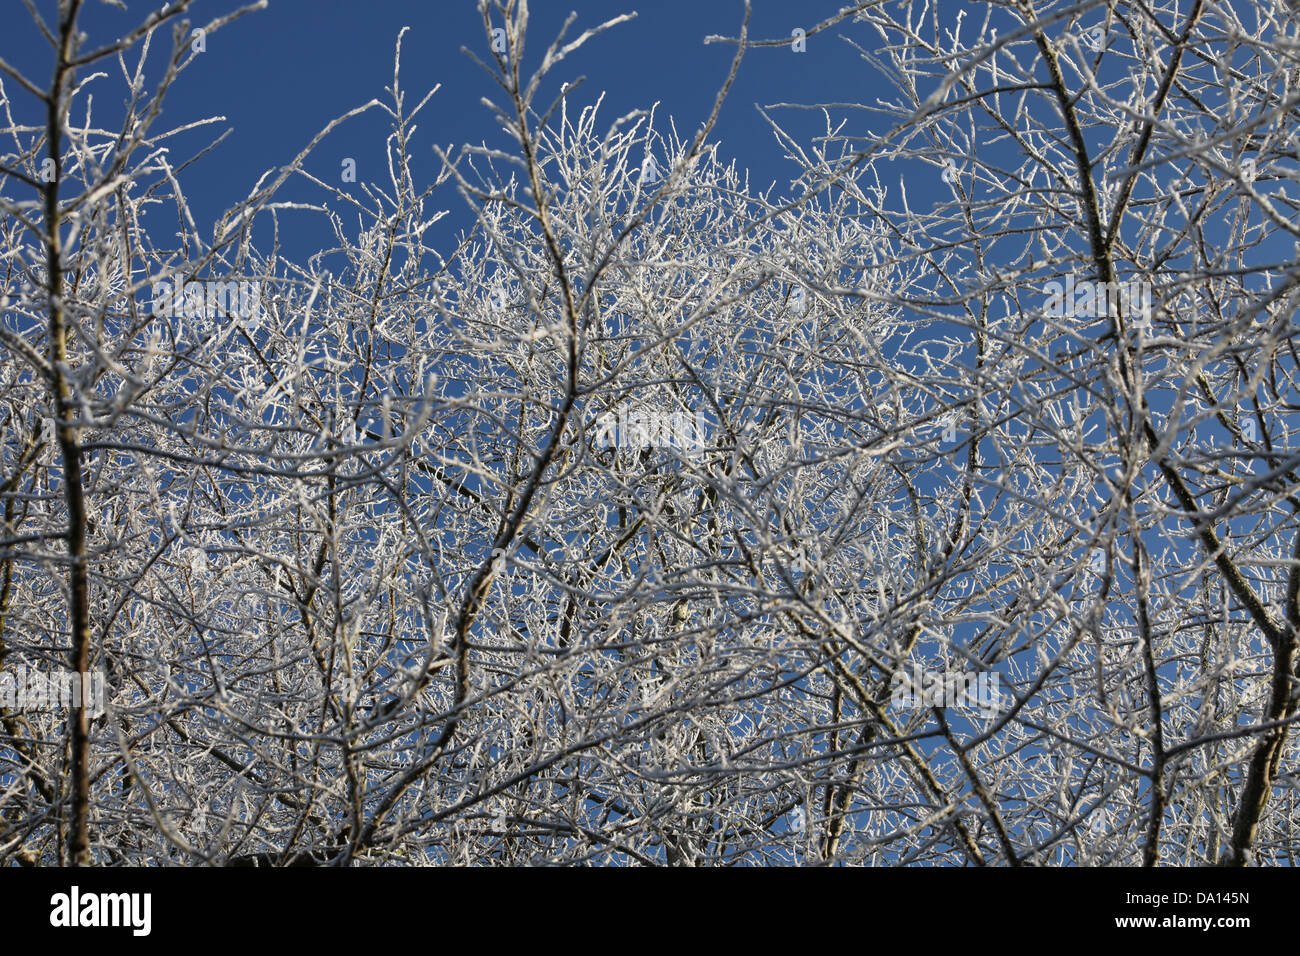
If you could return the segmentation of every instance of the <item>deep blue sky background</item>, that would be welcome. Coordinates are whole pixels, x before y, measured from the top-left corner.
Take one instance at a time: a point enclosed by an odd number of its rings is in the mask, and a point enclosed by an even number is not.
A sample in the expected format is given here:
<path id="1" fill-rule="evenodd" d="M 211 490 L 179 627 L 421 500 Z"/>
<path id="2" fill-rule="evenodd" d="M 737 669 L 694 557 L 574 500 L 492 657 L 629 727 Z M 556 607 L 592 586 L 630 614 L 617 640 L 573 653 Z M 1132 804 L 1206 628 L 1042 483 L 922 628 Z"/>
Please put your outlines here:
<path id="1" fill-rule="evenodd" d="M 443 85 L 422 114 L 415 154 L 427 161 L 426 183 L 439 167 L 430 146 L 503 141 L 481 97 L 501 98 L 499 88 L 461 49 L 465 45 L 487 60 L 489 48 L 475 0 L 271 0 L 268 9 L 252 13 L 208 38 L 207 51 L 183 75 L 169 95 L 160 125 L 171 126 L 209 116 L 225 116 L 226 121 L 173 146 L 172 162 L 178 162 L 228 127 L 233 133 L 181 178 L 204 237 L 221 211 L 246 195 L 262 172 L 288 162 L 331 119 L 383 93 L 392 78 L 395 39 L 403 26 L 410 26 L 403 45 L 403 83 L 411 107 L 435 84 Z M 554 70 L 542 101 L 549 106 L 561 83 L 585 75 L 588 81 L 571 97 L 571 115 L 606 91 L 602 128 L 626 112 L 660 102 L 655 126 L 662 130 L 672 115 L 683 137 L 692 133 L 707 115 L 735 51 L 734 45 L 702 42 L 710 34 L 736 35 L 744 13 L 742 0 L 533 0 L 527 59 L 533 66 L 571 9 L 579 15 L 570 36 L 618 14 L 635 11 L 638 17 L 596 38 Z M 868 100 L 886 90 L 844 36 L 868 40 L 862 27 L 845 24 L 808 39 L 805 54 L 784 46 L 750 50 L 713 137 L 759 189 L 775 181 L 779 195 L 795 173 L 754 104 Z M 389 119 L 376 109 L 335 131 L 318 148 L 306 168 L 336 183 L 343 156 L 358 159 L 358 179 L 387 181 L 383 150 Z M 795 27 L 806 29 L 840 9 L 841 0 L 753 0 L 752 39 L 788 38 Z M 51 53 L 16 0 L 4 0 L 3 55 L 41 85 L 49 82 Z M 90 37 L 84 49 L 99 47 L 139 22 L 160 3 L 128 0 L 126 13 L 88 0 L 80 23 Z M 111 76 L 95 84 L 97 119 L 120 107 L 127 88 L 115 62 L 100 61 Z M 195 27 L 239 7 L 237 0 L 195 0 L 190 18 Z M 794 129 L 816 132 L 825 128 L 820 113 L 782 111 Z M 435 204 L 453 209 L 456 230 L 468 222 L 459 199 L 447 186 Z M 36 0 L 38 9 L 53 23 L 55 0 Z M 165 52 L 159 43 L 151 56 L 155 81 Z M 14 86 L 15 101 L 26 96 Z"/>

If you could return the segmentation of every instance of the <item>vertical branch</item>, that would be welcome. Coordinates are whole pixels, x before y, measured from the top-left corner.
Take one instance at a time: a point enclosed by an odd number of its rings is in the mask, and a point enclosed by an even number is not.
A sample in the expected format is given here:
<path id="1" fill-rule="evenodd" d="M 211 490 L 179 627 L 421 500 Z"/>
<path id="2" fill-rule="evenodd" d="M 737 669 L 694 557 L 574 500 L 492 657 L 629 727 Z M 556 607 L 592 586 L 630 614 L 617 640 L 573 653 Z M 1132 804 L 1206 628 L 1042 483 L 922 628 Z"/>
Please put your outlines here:
<path id="1" fill-rule="evenodd" d="M 68 365 L 68 337 L 61 266 L 60 214 L 58 204 L 61 169 L 62 116 L 64 91 L 71 76 L 77 17 L 82 0 L 70 0 L 60 25 L 60 42 L 53 81 L 46 96 L 48 153 L 55 175 L 45 187 L 47 294 L 49 313 L 49 363 L 53 373 L 57 425 L 56 434 L 62 457 L 64 493 L 68 512 L 66 539 L 69 562 L 68 579 L 71 641 L 70 668 L 76 675 L 88 674 L 90 657 L 89 591 L 86 561 L 86 517 L 77 408 Z M 89 806 L 89 719 L 85 693 L 80 696 L 70 715 L 73 790 L 69 858 L 73 866 L 90 865 L 88 826 Z"/>
<path id="2" fill-rule="evenodd" d="M 1145 547 L 1135 534 L 1134 541 L 1134 573 L 1137 596 L 1138 621 L 1148 701 L 1152 727 L 1151 738 L 1152 758 L 1151 779 L 1151 804 L 1143 854 L 1143 866 L 1152 867 L 1158 862 L 1160 829 L 1167 800 L 1163 775 L 1166 756 L 1163 735 L 1163 716 L 1157 672 L 1154 656 L 1148 606 L 1149 568 L 1145 556 Z"/>

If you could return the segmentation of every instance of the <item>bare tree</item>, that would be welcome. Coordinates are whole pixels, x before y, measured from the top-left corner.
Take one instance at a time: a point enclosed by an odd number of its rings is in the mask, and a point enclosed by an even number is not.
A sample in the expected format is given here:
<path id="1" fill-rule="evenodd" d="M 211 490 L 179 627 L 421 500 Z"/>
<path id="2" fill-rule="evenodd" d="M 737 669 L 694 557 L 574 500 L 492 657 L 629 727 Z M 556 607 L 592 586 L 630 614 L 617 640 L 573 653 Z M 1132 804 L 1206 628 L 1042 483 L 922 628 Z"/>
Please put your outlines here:
<path id="1" fill-rule="evenodd" d="M 3 61 L 1 462 L 0 691 L 21 671 L 107 673 L 104 714 L 81 702 L 64 733 L 57 711 L 0 705 L 0 859 L 29 863 L 300 865 L 369 863 L 912 864 L 1290 863 L 1299 569 L 1293 420 L 1295 20 L 1283 4 L 1159 6 L 858 4 L 806 34 L 818 43 L 838 32 L 897 87 L 892 99 L 824 106 L 826 135 L 805 141 L 772 122 L 799 175 L 789 198 L 755 193 L 709 137 L 743 57 L 781 54 L 742 28 L 712 114 L 686 135 L 651 109 L 615 118 L 553 78 L 566 57 L 623 16 L 524 56 L 528 4 L 482 2 L 483 64 L 501 89 L 492 109 L 510 144 L 434 150 L 438 172 L 425 182 L 417 120 L 431 95 L 409 99 L 397 54 L 387 94 L 343 116 L 206 230 L 190 214 L 174 143 L 195 143 L 206 122 L 158 130 L 162 101 L 204 37 L 252 7 L 196 29 L 176 2 L 107 47 L 85 48 L 74 0 L 45 31 L 57 66 L 48 92 Z M 387 182 L 341 183 L 314 162 L 311 148 L 352 115 L 377 108 L 390 117 Z M 90 115 L 91 65 L 117 61 L 130 96 L 112 125 Z M 305 260 L 281 247 L 287 218 L 316 221 L 331 238 Z M 473 225 L 456 235 L 439 225 L 455 203 Z M 170 31 L 172 47 L 160 70 L 148 53 Z M 281 199 L 291 177 L 317 198 Z"/>
<path id="2" fill-rule="evenodd" d="M 1284 4 L 1014 4 L 948 10 L 892 4 L 861 4 L 818 30 L 853 17 L 849 38 L 875 72 L 892 78 L 897 95 L 852 107 L 828 106 L 828 136 L 790 154 L 804 165 L 807 196 L 836 191 L 853 197 L 888 245 L 885 270 L 904 279 L 869 297 L 915 318 L 882 353 L 910 360 L 904 413 L 896 426 L 908 449 L 893 461 L 914 506 L 933 523 L 927 539 L 936 566 L 909 581 L 912 602 L 926 600 L 937 635 L 929 654 L 1001 670 L 1013 694 L 995 723 L 958 727 L 939 709 L 919 710 L 904 730 L 925 740 L 935 775 L 946 782 L 945 818 L 977 821 L 980 857 L 1008 863 L 1282 863 L 1294 859 L 1294 794 L 1283 753 L 1294 752 L 1300 537 L 1296 511 L 1293 317 L 1296 307 L 1296 22 Z M 868 633 L 885 673 L 901 659 L 885 651 L 885 634 Z"/>

